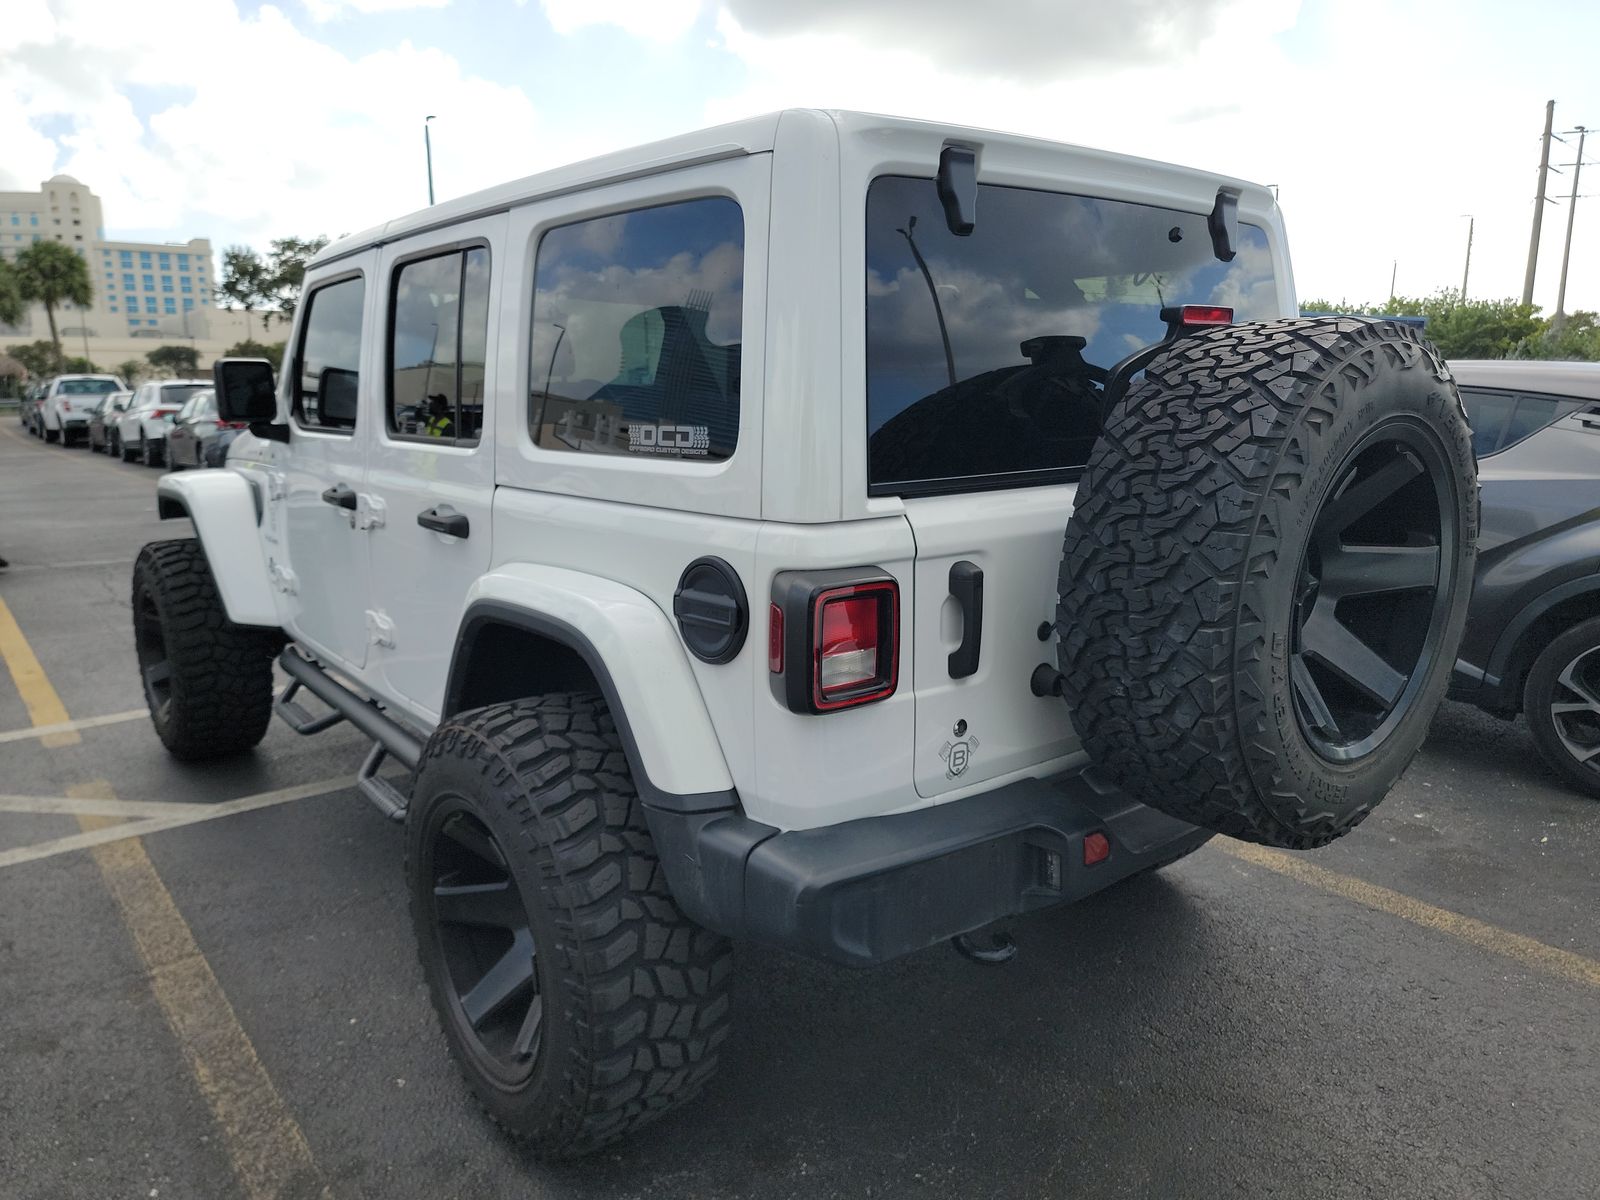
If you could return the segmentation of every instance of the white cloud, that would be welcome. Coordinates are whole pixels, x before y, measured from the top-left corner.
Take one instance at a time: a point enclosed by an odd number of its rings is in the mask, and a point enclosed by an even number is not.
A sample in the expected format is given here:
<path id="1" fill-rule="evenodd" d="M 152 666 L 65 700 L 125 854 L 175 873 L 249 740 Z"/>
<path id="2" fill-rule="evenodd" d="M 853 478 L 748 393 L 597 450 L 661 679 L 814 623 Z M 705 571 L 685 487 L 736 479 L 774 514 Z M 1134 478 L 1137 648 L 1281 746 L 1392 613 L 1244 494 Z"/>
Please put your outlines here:
<path id="1" fill-rule="evenodd" d="M 471 76 L 451 55 L 407 43 L 353 59 L 298 31 L 282 11 L 269 6 L 246 20 L 228 0 L 184 0 L 181 20 L 160 21 L 134 6 L 58 0 L 44 21 L 30 7 L 22 16 L 29 36 L 0 50 L 0 75 L 9 81 L 0 108 L 7 130 L 29 130 L 29 121 L 70 120 L 57 156 L 48 156 L 36 137 L 22 137 L 15 153 L 9 132 L 7 161 L 22 187 L 58 171 L 72 173 L 100 195 L 110 230 L 158 229 L 170 237 L 211 236 L 216 242 L 243 240 L 260 246 L 274 236 L 348 233 L 426 204 L 422 127 L 423 116 L 434 111 L 434 169 L 440 199 L 472 191 L 543 166 L 525 146 L 560 155 L 565 147 L 540 140 L 538 115 L 522 90 Z M 127 84 L 173 85 L 173 62 L 215 63 L 222 47 L 249 47 L 236 70 L 213 67 L 180 73 L 188 92 L 142 122 L 126 92 Z M 257 87 L 247 75 L 258 71 L 272 74 Z"/>
<path id="2" fill-rule="evenodd" d="M 301 0 L 307 12 L 318 23 L 354 14 L 368 15 L 425 8 L 446 8 L 452 0 Z"/>
<path id="3" fill-rule="evenodd" d="M 541 0 L 541 5 L 548 20 L 558 34 L 570 35 L 584 28 L 599 25 L 616 26 L 636 36 L 658 42 L 673 42 L 688 31 L 698 16 L 701 8 L 701 0 Z"/>

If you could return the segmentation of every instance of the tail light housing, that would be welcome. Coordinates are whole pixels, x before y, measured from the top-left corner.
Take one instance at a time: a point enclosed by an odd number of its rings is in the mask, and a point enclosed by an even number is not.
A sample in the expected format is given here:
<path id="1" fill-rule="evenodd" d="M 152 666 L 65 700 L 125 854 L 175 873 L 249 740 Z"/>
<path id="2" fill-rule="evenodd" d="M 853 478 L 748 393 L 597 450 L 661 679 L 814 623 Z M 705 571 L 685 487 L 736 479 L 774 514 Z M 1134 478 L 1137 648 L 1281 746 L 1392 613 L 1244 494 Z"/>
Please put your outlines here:
<path id="1" fill-rule="evenodd" d="M 885 699 L 896 691 L 900 648 L 899 591 L 896 579 L 875 567 L 829 571 L 780 573 L 774 580 L 769 628 L 769 671 L 775 696 L 794 712 L 817 714 L 831 712 Z"/>
<path id="2" fill-rule="evenodd" d="M 61 407 L 62 411 L 71 411 L 72 406 L 70 400 L 63 398 L 61 401 Z"/>

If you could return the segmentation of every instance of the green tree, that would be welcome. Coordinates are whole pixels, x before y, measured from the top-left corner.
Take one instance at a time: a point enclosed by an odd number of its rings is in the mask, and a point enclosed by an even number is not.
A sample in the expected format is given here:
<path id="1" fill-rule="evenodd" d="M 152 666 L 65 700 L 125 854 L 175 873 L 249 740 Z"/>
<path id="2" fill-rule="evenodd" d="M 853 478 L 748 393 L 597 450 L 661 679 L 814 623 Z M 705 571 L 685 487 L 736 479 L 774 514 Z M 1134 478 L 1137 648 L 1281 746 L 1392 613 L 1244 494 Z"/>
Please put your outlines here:
<path id="1" fill-rule="evenodd" d="M 247 336 L 253 336 L 250 314 L 270 301 L 271 270 L 258 253 L 246 246 L 234 246 L 224 249 L 222 261 L 222 278 L 216 290 L 217 298 L 228 307 L 242 309 L 247 315 Z"/>
<path id="2" fill-rule="evenodd" d="M 1462 301 L 1456 291 L 1447 289 L 1426 297 L 1395 296 L 1378 303 L 1333 302 L 1323 299 L 1306 300 L 1300 306 L 1302 312 L 1333 312 L 1377 316 L 1423 316 L 1426 320 L 1425 332 L 1446 358 L 1504 358 L 1512 354 L 1518 347 L 1544 333 L 1549 323 L 1538 315 L 1538 306 L 1524 305 L 1515 299 Z"/>
<path id="3" fill-rule="evenodd" d="M 193 376 L 197 373 L 199 355 L 196 347 L 185 345 L 164 345 L 147 353 L 146 357 L 152 367 L 160 371 L 169 372 L 175 376 Z"/>
<path id="4" fill-rule="evenodd" d="M 55 319 L 55 310 L 58 305 L 70 303 L 86 309 L 93 301 L 93 290 L 87 266 L 83 257 L 59 242 L 41 241 L 32 245 L 17 256 L 15 269 L 23 300 L 40 302 L 45 307 L 56 363 L 62 362 L 62 350 Z"/>
<path id="5" fill-rule="evenodd" d="M 306 263 L 329 242 L 325 235 L 309 239 L 290 237 L 275 239 L 271 244 L 269 275 L 265 289 L 266 295 L 264 327 L 268 325 L 274 315 L 285 326 L 292 321 L 303 285 Z"/>
<path id="6" fill-rule="evenodd" d="M 41 340 L 37 340 L 29 344 L 12 347 L 8 352 L 13 358 L 22 363 L 31 377 L 38 378 L 53 373 L 56 361 L 56 352 L 51 342 Z"/>
<path id="7" fill-rule="evenodd" d="M 100 368 L 89 359 L 81 356 L 64 357 L 61 363 L 61 369 L 62 373 L 87 374 L 93 374 L 100 373 Z"/>
<path id="8" fill-rule="evenodd" d="M 27 306 L 22 294 L 20 281 L 15 270 L 10 264 L 0 259 L 0 325 L 17 325 L 22 319 Z"/>
<path id="9" fill-rule="evenodd" d="M 1547 328 L 1519 343 L 1509 357 L 1527 359 L 1540 359 L 1600 361 L 1600 314 L 1588 311 L 1578 311 L 1568 315 L 1558 328 L 1554 322 Z"/>
<path id="10" fill-rule="evenodd" d="M 229 347 L 224 353 L 224 357 L 266 358 L 276 371 L 280 370 L 285 347 L 285 342 L 263 343 L 253 340 L 246 340 Z"/>
<path id="11" fill-rule="evenodd" d="M 121 363 L 114 369 L 114 373 L 128 385 L 132 387 L 149 372 L 149 363 L 136 359 L 130 359 Z"/>

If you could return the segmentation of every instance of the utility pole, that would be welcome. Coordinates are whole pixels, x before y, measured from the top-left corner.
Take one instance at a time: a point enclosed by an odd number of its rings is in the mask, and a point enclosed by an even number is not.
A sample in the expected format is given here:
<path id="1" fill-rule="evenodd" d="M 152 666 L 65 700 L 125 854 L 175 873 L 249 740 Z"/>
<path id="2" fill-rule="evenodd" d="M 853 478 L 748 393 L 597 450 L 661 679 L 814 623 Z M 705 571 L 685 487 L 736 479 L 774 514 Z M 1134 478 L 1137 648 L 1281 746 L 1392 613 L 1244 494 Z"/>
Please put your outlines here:
<path id="1" fill-rule="evenodd" d="M 1391 285 L 1389 291 L 1389 303 L 1391 308 L 1394 301 L 1398 266 L 1398 259 L 1393 260 L 1391 279 Z"/>
<path id="2" fill-rule="evenodd" d="M 1465 302 L 1467 295 L 1468 278 L 1470 270 L 1470 261 L 1475 223 L 1475 216 L 1467 213 L 1469 220 L 1469 230 L 1467 242 L 1462 284 L 1459 298 L 1461 302 Z"/>
<path id="3" fill-rule="evenodd" d="M 1582 125 L 1575 127 L 1579 137 L 1575 163 L 1573 165 L 1573 177 L 1558 293 L 1558 297 L 1554 321 L 1558 328 L 1565 319 L 1564 303 L 1568 274 L 1568 268 L 1577 200 L 1579 198 L 1578 187 L 1583 159 L 1586 130 Z"/>
<path id="4" fill-rule="evenodd" d="M 1535 278 L 1543 213 L 1545 203 L 1555 100 L 1547 101 L 1542 143 L 1541 159 L 1532 229 L 1529 255 L 1526 268 L 1522 300 L 1524 306 L 1531 305 Z"/>

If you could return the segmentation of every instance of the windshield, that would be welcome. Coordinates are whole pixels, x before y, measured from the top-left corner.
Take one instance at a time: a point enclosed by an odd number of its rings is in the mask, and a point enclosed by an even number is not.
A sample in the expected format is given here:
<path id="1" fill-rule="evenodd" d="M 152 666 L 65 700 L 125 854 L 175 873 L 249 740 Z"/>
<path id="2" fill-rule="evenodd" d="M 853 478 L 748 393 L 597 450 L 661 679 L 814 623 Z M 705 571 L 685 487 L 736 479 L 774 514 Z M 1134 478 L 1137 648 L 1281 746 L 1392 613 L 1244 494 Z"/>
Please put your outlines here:
<path id="1" fill-rule="evenodd" d="M 100 395 L 120 391 L 120 385 L 114 380 L 77 379 L 79 380 L 61 380 L 57 394 L 76 395 Z"/>
<path id="2" fill-rule="evenodd" d="M 181 406 L 197 393 L 204 390 L 209 390 L 209 386 L 204 384 L 194 384 L 192 385 L 169 385 L 161 388 L 158 403 L 162 406 Z"/>
<path id="3" fill-rule="evenodd" d="M 1191 303 L 1231 305 L 1239 322 L 1279 316 L 1271 250 L 1261 228 L 1240 223 L 1237 256 L 1227 264 L 1215 258 L 1205 215 L 1125 202 L 993 185 L 979 186 L 976 229 L 964 238 L 948 232 L 933 180 L 881 176 L 870 185 L 867 200 L 867 383 L 870 491 L 897 494 L 1058 481 L 1085 462 L 1099 431 L 1102 389 L 1108 370 L 1129 353 L 1162 339 L 1166 329 L 1158 314 L 1163 306 Z"/>

